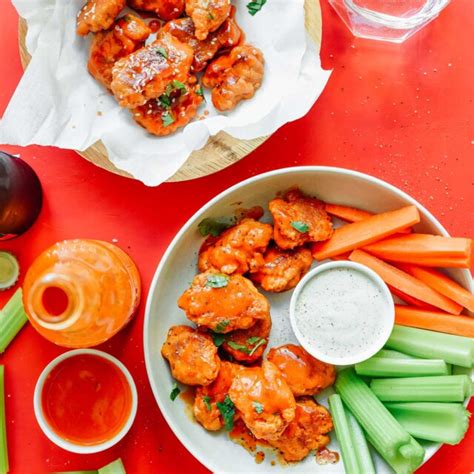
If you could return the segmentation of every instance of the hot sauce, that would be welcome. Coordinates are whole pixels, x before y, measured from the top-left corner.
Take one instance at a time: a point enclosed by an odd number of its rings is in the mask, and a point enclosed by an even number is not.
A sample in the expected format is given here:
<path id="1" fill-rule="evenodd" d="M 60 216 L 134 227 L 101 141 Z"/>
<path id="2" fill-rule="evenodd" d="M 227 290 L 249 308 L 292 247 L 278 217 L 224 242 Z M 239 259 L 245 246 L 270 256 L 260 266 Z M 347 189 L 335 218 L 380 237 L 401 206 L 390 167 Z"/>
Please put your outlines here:
<path id="1" fill-rule="evenodd" d="M 42 393 L 42 408 L 45 418 L 52 429 L 62 438 L 73 443 L 83 445 L 93 445 L 102 443 L 111 439 L 123 428 L 130 414 L 132 405 L 132 393 L 126 378 L 120 370 L 112 363 L 104 358 L 91 354 L 82 354 L 65 359 L 52 369 L 45 381 Z"/>

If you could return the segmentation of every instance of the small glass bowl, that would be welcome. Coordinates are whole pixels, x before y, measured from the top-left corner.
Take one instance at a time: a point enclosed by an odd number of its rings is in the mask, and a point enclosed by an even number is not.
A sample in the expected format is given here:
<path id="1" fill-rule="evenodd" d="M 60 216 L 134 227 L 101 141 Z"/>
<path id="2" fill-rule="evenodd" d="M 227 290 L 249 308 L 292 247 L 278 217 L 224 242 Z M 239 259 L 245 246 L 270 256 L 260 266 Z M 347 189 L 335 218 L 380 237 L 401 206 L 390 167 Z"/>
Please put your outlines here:
<path id="1" fill-rule="evenodd" d="M 438 16 L 439 12 L 447 6 L 450 0 L 428 0 L 412 2 L 401 0 L 329 0 L 329 2 L 354 35 L 358 37 L 398 43 L 402 43 Z"/>

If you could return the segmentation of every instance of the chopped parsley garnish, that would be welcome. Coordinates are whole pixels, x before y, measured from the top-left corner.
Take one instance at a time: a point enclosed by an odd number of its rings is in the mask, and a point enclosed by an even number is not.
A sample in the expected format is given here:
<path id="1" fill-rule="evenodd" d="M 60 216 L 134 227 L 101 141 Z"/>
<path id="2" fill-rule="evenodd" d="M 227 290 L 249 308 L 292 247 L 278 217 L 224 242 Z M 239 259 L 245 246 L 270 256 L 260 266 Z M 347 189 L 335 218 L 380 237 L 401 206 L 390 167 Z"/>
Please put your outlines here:
<path id="1" fill-rule="evenodd" d="M 224 421 L 224 424 L 226 431 L 232 431 L 234 424 L 235 408 L 234 404 L 227 394 L 223 402 L 217 402 L 217 407 Z"/>
<path id="2" fill-rule="evenodd" d="M 187 91 L 186 85 L 183 83 L 177 80 L 173 80 L 171 84 L 172 85 L 174 89 L 178 89 L 182 92 L 186 93 Z"/>
<path id="3" fill-rule="evenodd" d="M 211 400 L 212 399 L 208 396 L 204 396 L 203 399 L 203 401 L 208 411 L 212 411 Z"/>
<path id="4" fill-rule="evenodd" d="M 129 15 L 125 15 L 123 18 L 123 19 L 126 23 L 130 23 L 132 21 L 132 17 Z"/>
<path id="5" fill-rule="evenodd" d="M 208 12 L 208 17 L 210 20 L 214 20 L 215 19 L 214 15 L 210 12 Z"/>
<path id="6" fill-rule="evenodd" d="M 229 277 L 227 275 L 221 274 L 212 274 L 207 276 L 207 278 L 206 287 L 211 288 L 222 288 L 227 286 L 229 281 Z M 227 320 L 227 324 L 229 323 Z M 221 332 L 223 331 L 219 331 L 217 332 Z"/>
<path id="7" fill-rule="evenodd" d="M 216 333 L 214 332 L 212 336 L 213 340 L 214 343 L 216 347 L 220 347 L 225 341 L 226 337 L 224 334 Z"/>
<path id="8" fill-rule="evenodd" d="M 155 48 L 156 53 L 163 57 L 163 58 L 168 59 L 168 54 L 165 48 L 161 47 L 156 47 L 158 48 Z"/>
<path id="9" fill-rule="evenodd" d="M 254 0 L 247 4 L 247 8 L 249 13 L 253 16 L 258 12 L 259 12 L 266 2 L 266 0 Z"/>
<path id="10" fill-rule="evenodd" d="M 164 108 L 167 109 L 168 109 L 171 107 L 172 103 L 170 96 L 166 94 L 162 94 L 158 99 L 159 105 Z"/>
<path id="11" fill-rule="evenodd" d="M 292 221 L 291 224 L 291 226 L 299 232 L 301 233 L 305 233 L 308 232 L 309 228 L 308 224 L 305 223 L 301 221 Z"/>
<path id="12" fill-rule="evenodd" d="M 228 218 L 204 218 L 198 225 L 198 229 L 201 235 L 204 236 L 210 235 L 214 237 L 218 236 L 225 230 L 232 226 L 232 224 Z"/>
<path id="13" fill-rule="evenodd" d="M 253 337 L 249 337 L 246 341 L 247 343 L 252 345 L 262 340 L 262 338 L 258 336 L 251 336 Z"/>
<path id="14" fill-rule="evenodd" d="M 231 340 L 226 343 L 230 346 L 230 347 L 236 350 L 238 350 L 246 354 L 250 354 L 250 350 L 247 346 L 239 344 Z"/>
<path id="15" fill-rule="evenodd" d="M 170 398 L 173 402 L 175 400 L 180 393 L 181 391 L 176 382 L 175 382 L 172 387 L 172 390 L 170 394 Z"/>
<path id="16" fill-rule="evenodd" d="M 249 354 L 249 356 L 252 356 L 258 348 L 266 343 L 266 339 L 262 338 L 260 338 L 260 339 L 252 349 Z"/>
<path id="17" fill-rule="evenodd" d="M 260 402 L 254 401 L 253 400 L 252 404 L 256 413 L 260 414 L 262 413 L 264 409 L 263 405 Z"/>
<path id="18" fill-rule="evenodd" d="M 230 321 L 226 320 L 219 322 L 216 326 L 214 330 L 218 333 L 222 333 L 227 327 L 230 323 Z"/>
<path id="19" fill-rule="evenodd" d="M 175 122 L 175 120 L 173 116 L 170 112 L 164 112 L 161 117 L 162 119 L 163 126 L 167 127 Z"/>
<path id="20" fill-rule="evenodd" d="M 204 92 L 202 86 L 201 86 L 197 89 L 196 90 L 196 94 L 202 97 L 204 97 Z"/>

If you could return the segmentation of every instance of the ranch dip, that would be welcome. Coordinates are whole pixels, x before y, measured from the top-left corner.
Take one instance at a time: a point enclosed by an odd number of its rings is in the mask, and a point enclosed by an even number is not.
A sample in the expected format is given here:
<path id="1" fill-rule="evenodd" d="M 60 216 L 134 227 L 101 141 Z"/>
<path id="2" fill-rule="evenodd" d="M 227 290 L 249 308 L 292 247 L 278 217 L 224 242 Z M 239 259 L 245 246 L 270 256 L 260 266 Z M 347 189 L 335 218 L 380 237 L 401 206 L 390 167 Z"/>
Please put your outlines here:
<path id="1" fill-rule="evenodd" d="M 381 348 L 389 336 L 393 325 L 393 302 L 387 288 L 381 280 L 369 270 L 357 265 L 340 262 L 325 270 L 316 274 L 305 281 L 300 282 L 304 285 L 297 294 L 294 306 L 293 322 L 296 327 L 295 333 L 303 346 L 316 357 L 329 362 L 341 364 L 358 362 L 367 359 Z"/>

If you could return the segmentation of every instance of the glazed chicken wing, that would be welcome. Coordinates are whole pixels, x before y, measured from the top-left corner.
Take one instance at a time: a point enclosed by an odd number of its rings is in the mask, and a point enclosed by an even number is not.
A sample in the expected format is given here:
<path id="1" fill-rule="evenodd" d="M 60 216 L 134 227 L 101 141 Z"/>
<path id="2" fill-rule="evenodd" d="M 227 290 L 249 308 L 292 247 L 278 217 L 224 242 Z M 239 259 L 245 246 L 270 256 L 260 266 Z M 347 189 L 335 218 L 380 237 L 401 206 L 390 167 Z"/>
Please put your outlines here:
<path id="1" fill-rule="evenodd" d="M 163 26 L 162 31 L 170 33 L 182 42 L 187 44 L 193 48 L 194 52 L 194 58 L 192 68 L 192 72 L 198 72 L 203 70 L 207 64 L 219 51 L 237 46 L 242 36 L 242 32 L 236 22 L 232 13 L 217 30 L 209 35 L 206 39 L 201 41 L 196 38 L 194 24 L 191 18 L 183 18 L 168 22 Z"/>
<path id="2" fill-rule="evenodd" d="M 296 401 L 292 393 L 277 367 L 270 362 L 264 360 L 262 367 L 244 368 L 235 376 L 229 391 L 229 397 L 239 411 L 245 424 L 257 439 L 272 440 L 278 439 L 295 416 Z"/>
<path id="3" fill-rule="evenodd" d="M 269 304 L 266 298 L 260 294 L 251 281 L 239 275 L 233 275 L 229 276 L 211 271 L 196 275 L 190 287 L 184 292 L 178 301 L 178 306 L 186 312 L 187 318 L 199 326 L 203 326 L 219 333 L 227 333 L 239 329 L 246 329 L 252 326 L 259 320 L 269 316 Z"/>
<path id="4" fill-rule="evenodd" d="M 109 88 L 112 80 L 112 69 L 116 61 L 132 53 L 142 47 L 151 32 L 150 28 L 140 19 L 132 15 L 126 15 L 115 22 L 114 26 L 108 31 L 96 33 L 92 42 L 89 56 L 88 67 L 90 74 L 107 88 Z"/>
<path id="5" fill-rule="evenodd" d="M 215 31 L 220 27 L 230 14 L 231 8 L 230 0 L 186 0 L 186 14 L 192 19 L 195 26 L 195 37 L 200 40 L 205 40 L 211 32 Z"/>
<path id="6" fill-rule="evenodd" d="M 311 398 L 306 397 L 296 402 L 296 414 L 294 419 L 290 423 L 280 438 L 270 441 L 270 445 L 279 449 L 285 460 L 289 462 L 295 462 L 303 459 L 313 450 L 317 450 L 326 446 L 330 441 L 328 434 L 333 428 L 333 425 L 331 416 L 326 408 L 318 404 Z"/>
<path id="7" fill-rule="evenodd" d="M 199 254 L 198 267 L 200 271 L 205 271 L 209 269 L 214 269 L 223 273 L 230 274 L 237 273 L 242 274 L 248 272 L 255 272 L 264 262 L 262 253 L 266 250 L 272 236 L 273 230 L 271 225 L 262 223 L 253 219 L 243 219 L 240 223 L 223 232 L 213 245 L 208 246 Z"/>
<path id="8" fill-rule="evenodd" d="M 298 190 L 290 190 L 283 198 L 276 198 L 269 202 L 270 211 L 274 219 L 274 239 L 277 245 L 283 249 L 292 249 L 307 242 L 314 242 L 327 240 L 332 236 L 333 230 L 331 220 L 324 208 L 324 203 L 315 198 L 306 196 Z"/>
<path id="9" fill-rule="evenodd" d="M 196 419 L 204 428 L 210 431 L 216 431 L 222 428 L 224 423 L 220 412 L 217 406 L 218 402 L 222 403 L 227 396 L 235 374 L 241 370 L 241 366 L 223 360 L 217 377 L 211 384 L 204 387 L 198 387 L 196 393 L 193 408 L 193 412 Z"/>
<path id="10" fill-rule="evenodd" d="M 288 344 L 274 348 L 271 348 L 266 358 L 275 365 L 281 372 L 291 390 L 295 396 L 313 395 L 320 392 L 334 383 L 336 375 L 334 366 L 323 362 L 316 359 L 309 354 L 300 346 Z"/>
<path id="11" fill-rule="evenodd" d="M 126 0 L 129 6 L 135 9 L 151 12 L 155 12 L 158 17 L 166 21 L 172 20 L 180 17 L 184 11 L 185 7 L 185 0 Z"/>
<path id="12" fill-rule="evenodd" d="M 173 377 L 180 382 L 189 385 L 207 385 L 213 382 L 217 378 L 221 363 L 217 353 L 217 349 L 211 337 L 185 325 L 171 327 L 161 351 L 163 357 L 168 360 Z"/>
<path id="13" fill-rule="evenodd" d="M 180 128 L 185 126 L 194 118 L 197 113 L 198 108 L 203 101 L 201 86 L 195 83 L 195 79 L 191 77 L 193 84 L 185 84 L 179 83 L 179 87 L 174 87 L 172 82 L 168 87 L 170 92 L 164 94 L 157 99 L 150 100 L 146 104 L 131 110 L 134 120 L 138 123 L 150 133 L 159 136 L 164 136 L 173 133 Z"/>
<path id="14" fill-rule="evenodd" d="M 90 32 L 96 32 L 109 29 L 112 25 L 116 18 L 125 6 L 125 0 L 88 0 L 78 14 L 77 19 L 77 35 L 85 36 Z"/>
<path id="15" fill-rule="evenodd" d="M 264 290 L 271 292 L 282 292 L 294 288 L 311 267 L 312 261 L 312 256 L 310 250 L 303 247 L 285 251 L 273 246 L 268 249 L 264 255 L 265 264 L 261 266 L 257 272 L 251 275 L 252 281 L 261 285 Z"/>
<path id="16" fill-rule="evenodd" d="M 122 107 L 133 108 L 143 105 L 151 99 L 159 98 L 165 91 L 167 86 L 174 81 L 184 83 L 188 82 L 190 69 L 193 59 L 193 51 L 191 47 L 181 42 L 172 35 L 165 33 L 160 35 L 153 43 L 142 48 L 115 63 L 112 72 L 113 79 L 111 85 L 111 90 Z"/>
<path id="17" fill-rule="evenodd" d="M 226 111 L 234 109 L 241 100 L 252 98 L 255 94 L 256 90 L 260 88 L 263 79 L 264 69 L 264 62 L 263 55 L 260 50 L 251 45 L 245 44 L 234 48 L 227 54 L 221 56 L 212 62 L 208 67 L 203 77 L 202 81 L 204 86 L 212 89 L 212 101 L 215 107 L 220 111 Z"/>
<path id="18" fill-rule="evenodd" d="M 262 319 L 257 321 L 253 326 L 248 329 L 239 330 L 229 333 L 221 347 L 236 360 L 240 362 L 251 363 L 261 358 L 267 345 L 272 323 L 269 314 Z"/>

